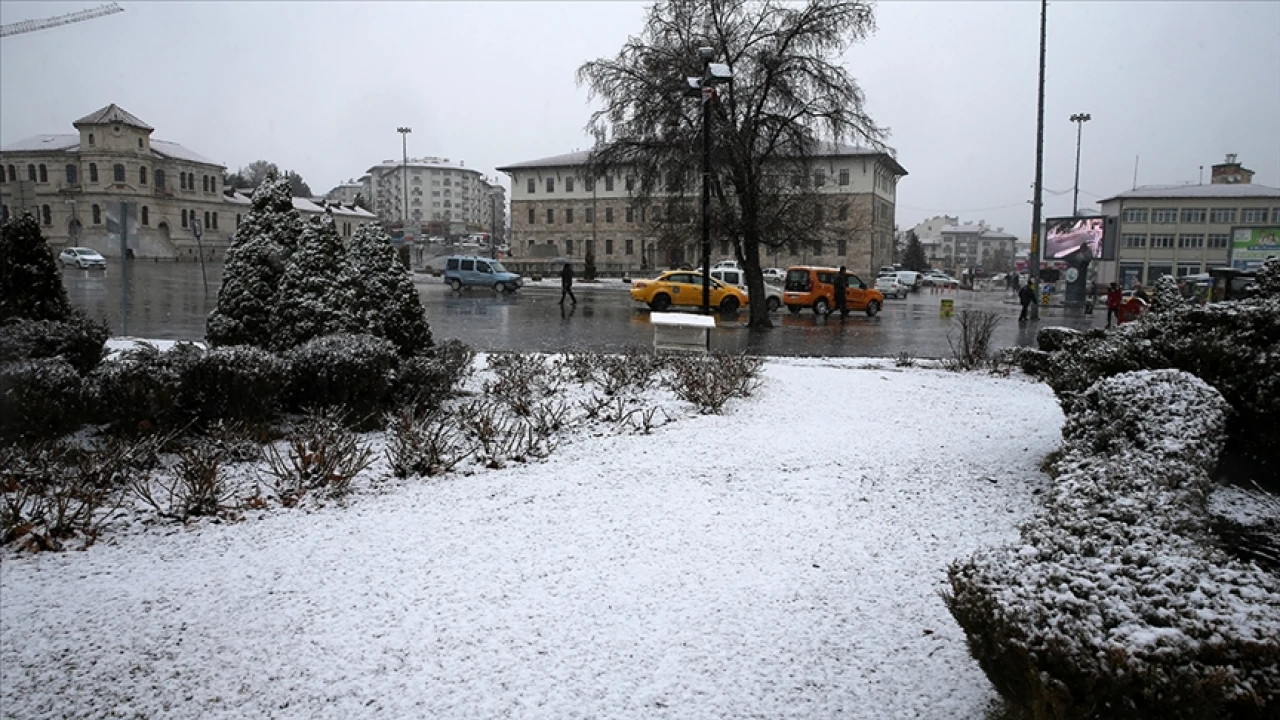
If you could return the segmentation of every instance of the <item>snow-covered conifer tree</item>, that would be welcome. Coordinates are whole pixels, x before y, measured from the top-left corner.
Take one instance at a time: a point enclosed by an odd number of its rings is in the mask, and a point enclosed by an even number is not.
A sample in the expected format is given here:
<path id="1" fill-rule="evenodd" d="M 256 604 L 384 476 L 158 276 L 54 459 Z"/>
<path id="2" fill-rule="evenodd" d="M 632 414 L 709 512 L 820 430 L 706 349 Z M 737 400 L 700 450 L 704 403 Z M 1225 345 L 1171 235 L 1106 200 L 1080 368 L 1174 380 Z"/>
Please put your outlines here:
<path id="1" fill-rule="evenodd" d="M 373 224 L 359 229 L 349 243 L 347 257 L 354 293 L 354 314 L 361 331 L 391 340 L 403 357 L 420 354 L 432 345 L 432 337 L 423 307 L 409 271 L 398 258 L 389 238 L 382 229 Z"/>
<path id="2" fill-rule="evenodd" d="M 271 319 L 286 261 L 301 237 L 303 222 L 293 204 L 289 180 L 270 176 L 253 194 L 250 209 L 235 231 L 235 240 L 228 253 L 216 308 L 207 321 L 206 338 L 213 346 L 250 345 L 266 348 L 271 346 Z"/>
<path id="3" fill-rule="evenodd" d="M 1188 300 L 1183 296 L 1174 277 L 1169 275 L 1163 275 L 1156 281 L 1152 294 L 1150 310 L 1154 313 L 1162 313 L 1189 306 Z"/>
<path id="4" fill-rule="evenodd" d="M 27 213 L 19 217 L 7 219 L 0 227 L 0 322 L 17 318 L 58 321 L 64 320 L 70 315 L 71 307 L 54 257 L 36 219 Z"/>
<path id="5" fill-rule="evenodd" d="M 287 350 L 324 335 L 359 331 L 352 310 L 354 297 L 353 282 L 347 269 L 343 245 L 330 214 L 307 222 L 300 240 L 289 258 L 280 281 L 270 327 L 271 347 L 278 350 Z"/>

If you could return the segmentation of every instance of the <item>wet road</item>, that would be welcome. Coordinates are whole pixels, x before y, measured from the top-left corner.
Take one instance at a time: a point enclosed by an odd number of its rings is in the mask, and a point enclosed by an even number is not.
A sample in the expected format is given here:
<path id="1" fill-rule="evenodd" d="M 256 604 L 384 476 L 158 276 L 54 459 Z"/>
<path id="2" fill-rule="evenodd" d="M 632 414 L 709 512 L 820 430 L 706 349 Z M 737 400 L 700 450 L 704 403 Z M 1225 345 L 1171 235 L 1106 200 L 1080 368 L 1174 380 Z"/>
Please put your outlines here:
<path id="1" fill-rule="evenodd" d="M 1040 323 L 1018 324 L 1018 306 L 1004 300 L 1004 293 L 959 291 L 943 295 L 919 292 L 903 300 L 887 300 L 884 310 L 874 319 L 856 312 L 842 322 L 839 317 L 816 317 L 808 310 L 795 316 L 785 311 L 773 315 L 776 327 L 766 331 L 747 330 L 747 313 L 717 316 L 718 327 L 712 335 L 712 349 L 768 355 L 807 356 L 894 356 L 904 351 L 922 359 L 951 356 L 947 333 L 958 334 L 958 320 L 939 317 L 940 299 L 954 299 L 956 312 L 966 308 L 994 311 L 1003 316 L 993 335 L 993 348 L 1034 344 L 1037 327 L 1051 325 L 1085 328 L 1104 324 L 1104 315 L 1067 315 L 1062 308 L 1042 308 Z M 532 286 L 506 297 L 481 289 L 452 293 L 439 279 L 419 276 L 418 288 L 436 339 L 456 338 L 481 350 L 531 350 L 555 352 L 570 349 L 620 350 L 629 345 L 650 346 L 653 336 L 648 309 L 631 302 L 625 291 L 577 284 L 578 305 L 559 306 L 559 288 Z M 206 315 L 215 307 L 222 265 L 207 265 L 209 292 L 204 291 L 199 264 L 138 262 L 131 266 L 126 326 L 122 321 L 121 281 L 118 263 L 112 261 L 106 272 L 64 268 L 64 282 L 73 305 L 107 321 L 113 334 L 162 339 L 203 339 Z"/>

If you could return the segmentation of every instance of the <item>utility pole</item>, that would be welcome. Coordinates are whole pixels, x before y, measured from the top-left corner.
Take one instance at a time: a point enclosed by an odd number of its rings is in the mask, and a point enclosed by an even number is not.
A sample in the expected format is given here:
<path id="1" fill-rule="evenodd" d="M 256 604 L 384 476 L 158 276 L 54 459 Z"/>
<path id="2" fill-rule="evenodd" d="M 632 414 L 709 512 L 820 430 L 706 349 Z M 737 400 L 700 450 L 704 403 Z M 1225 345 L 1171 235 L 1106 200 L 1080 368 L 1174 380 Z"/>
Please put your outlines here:
<path id="1" fill-rule="evenodd" d="M 402 239 L 407 228 L 409 208 L 408 193 L 407 152 L 407 135 L 411 132 L 411 128 L 402 126 L 396 129 L 402 136 L 402 175 L 401 180 L 403 187 L 403 194 L 404 204 L 402 214 Z"/>
<path id="2" fill-rule="evenodd" d="M 1084 113 L 1074 114 L 1070 117 L 1070 121 L 1077 124 L 1077 143 L 1076 154 L 1075 177 L 1073 197 L 1073 207 L 1072 214 L 1074 218 L 1078 213 L 1079 175 L 1080 167 L 1082 127 L 1084 122 L 1091 120 L 1090 114 Z"/>
<path id="3" fill-rule="evenodd" d="M 1047 0 L 1041 0 L 1037 126 L 1035 179 L 1034 184 L 1031 255 L 1030 262 L 1030 279 L 1036 292 L 1039 293 L 1041 242 L 1043 159 L 1044 133 L 1045 76 L 1046 37 L 1047 25 Z M 1030 320 L 1035 321 L 1039 319 L 1039 301 L 1037 297 L 1031 304 Z"/>

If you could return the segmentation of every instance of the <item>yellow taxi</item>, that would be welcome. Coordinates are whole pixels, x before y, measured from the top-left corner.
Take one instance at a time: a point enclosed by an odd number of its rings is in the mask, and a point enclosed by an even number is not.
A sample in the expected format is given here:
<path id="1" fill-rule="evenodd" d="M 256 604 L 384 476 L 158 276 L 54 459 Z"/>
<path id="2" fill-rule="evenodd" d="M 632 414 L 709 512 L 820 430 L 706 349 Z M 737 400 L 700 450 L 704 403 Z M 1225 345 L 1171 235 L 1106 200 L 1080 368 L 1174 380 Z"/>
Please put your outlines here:
<path id="1" fill-rule="evenodd" d="M 653 310 L 662 312 L 674 305 L 701 307 L 703 275 L 700 271 L 682 270 L 672 270 L 663 273 L 656 278 L 634 281 L 630 293 L 632 300 L 645 303 Z M 710 282 L 710 305 L 724 312 L 733 312 L 748 304 L 748 295 L 743 291 L 712 278 Z"/>

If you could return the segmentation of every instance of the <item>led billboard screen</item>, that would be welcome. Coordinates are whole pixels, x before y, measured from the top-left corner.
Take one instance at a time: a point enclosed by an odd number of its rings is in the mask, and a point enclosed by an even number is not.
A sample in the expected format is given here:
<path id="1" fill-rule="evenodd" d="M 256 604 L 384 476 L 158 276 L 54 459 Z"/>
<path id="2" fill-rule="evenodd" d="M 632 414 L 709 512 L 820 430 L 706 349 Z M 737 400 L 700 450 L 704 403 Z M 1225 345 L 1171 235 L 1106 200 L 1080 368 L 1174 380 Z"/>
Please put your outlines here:
<path id="1" fill-rule="evenodd" d="M 1061 259 L 1084 247 L 1088 248 L 1087 256 L 1091 259 L 1103 259 L 1103 242 L 1106 229 L 1106 217 L 1072 217 L 1047 220 L 1044 247 L 1044 259 Z"/>

